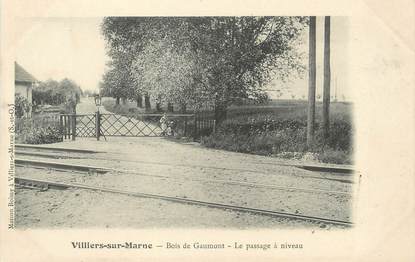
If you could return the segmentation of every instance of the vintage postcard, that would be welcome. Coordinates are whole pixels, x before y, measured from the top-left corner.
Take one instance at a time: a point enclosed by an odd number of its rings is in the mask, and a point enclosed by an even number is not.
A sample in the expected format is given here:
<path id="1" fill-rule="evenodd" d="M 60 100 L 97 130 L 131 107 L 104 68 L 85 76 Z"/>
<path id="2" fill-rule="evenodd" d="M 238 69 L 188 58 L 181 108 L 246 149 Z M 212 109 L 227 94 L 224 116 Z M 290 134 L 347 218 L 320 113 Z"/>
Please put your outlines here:
<path id="1" fill-rule="evenodd" d="M 272 2 L 268 1 L 125 1 L 111 2 L 89 1 L 5 1 L 1 5 L 1 230 L 0 261 L 144 261 L 148 260 L 307 261 L 413 261 L 415 240 L 414 91 L 414 2 L 404 0 L 392 3 L 369 1 Z"/>

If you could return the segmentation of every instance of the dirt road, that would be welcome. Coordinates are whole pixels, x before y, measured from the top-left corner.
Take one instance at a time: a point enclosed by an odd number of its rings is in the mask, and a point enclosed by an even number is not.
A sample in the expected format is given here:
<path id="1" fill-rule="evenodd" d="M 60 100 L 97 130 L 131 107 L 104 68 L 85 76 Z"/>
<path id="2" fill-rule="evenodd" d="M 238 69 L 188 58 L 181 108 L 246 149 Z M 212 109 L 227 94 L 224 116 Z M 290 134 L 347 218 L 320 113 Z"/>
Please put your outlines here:
<path id="1" fill-rule="evenodd" d="M 147 117 L 145 121 L 139 120 L 132 118 L 123 116 L 119 116 L 115 115 L 108 111 L 102 106 L 100 106 L 99 110 L 101 114 L 101 131 L 104 136 L 109 135 L 122 135 L 133 136 L 138 134 L 141 135 L 145 135 L 160 136 L 163 132 L 159 120 L 161 118 L 156 116 L 152 117 Z M 94 102 L 94 98 L 91 97 L 87 98 L 82 98 L 80 103 L 77 106 L 77 114 L 84 115 L 93 115 L 98 109 Z M 88 128 L 93 130 L 95 121 L 88 121 L 88 117 L 78 118 L 78 122 L 81 121 L 88 124 Z"/>

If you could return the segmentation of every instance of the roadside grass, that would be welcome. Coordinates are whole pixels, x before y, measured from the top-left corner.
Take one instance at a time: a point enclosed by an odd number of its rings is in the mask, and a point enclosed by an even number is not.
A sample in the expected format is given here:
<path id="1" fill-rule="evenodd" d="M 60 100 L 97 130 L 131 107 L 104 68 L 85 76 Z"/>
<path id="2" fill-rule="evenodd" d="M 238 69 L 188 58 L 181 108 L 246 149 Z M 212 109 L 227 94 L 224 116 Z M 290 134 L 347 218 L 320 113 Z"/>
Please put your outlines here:
<path id="1" fill-rule="evenodd" d="M 331 103 L 330 126 L 330 134 L 328 138 L 324 139 L 321 124 L 322 106 L 320 102 L 316 106 L 316 114 L 315 141 L 312 147 L 308 148 L 306 144 L 307 112 L 306 104 L 297 101 L 291 104 L 285 102 L 283 106 L 277 103 L 269 105 L 255 106 L 247 106 L 231 107 L 228 112 L 226 120 L 217 128 L 216 132 L 208 136 L 202 137 L 201 142 L 204 146 L 214 148 L 238 152 L 279 157 L 281 158 L 309 160 L 337 164 L 353 164 L 353 137 L 352 112 L 352 105 L 347 103 Z"/>

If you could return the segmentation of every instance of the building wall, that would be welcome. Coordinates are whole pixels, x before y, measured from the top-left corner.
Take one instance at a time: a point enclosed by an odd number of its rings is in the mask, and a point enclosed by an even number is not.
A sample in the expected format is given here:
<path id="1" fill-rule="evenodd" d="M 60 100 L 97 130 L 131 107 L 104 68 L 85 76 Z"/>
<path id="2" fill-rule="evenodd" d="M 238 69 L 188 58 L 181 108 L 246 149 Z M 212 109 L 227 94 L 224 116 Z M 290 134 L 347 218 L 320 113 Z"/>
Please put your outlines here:
<path id="1" fill-rule="evenodd" d="M 32 98 L 32 84 L 30 83 L 15 83 L 15 93 L 27 99 L 30 104 L 32 104 L 33 103 Z M 28 113 L 28 116 L 31 116 L 32 110 L 31 106 Z"/>

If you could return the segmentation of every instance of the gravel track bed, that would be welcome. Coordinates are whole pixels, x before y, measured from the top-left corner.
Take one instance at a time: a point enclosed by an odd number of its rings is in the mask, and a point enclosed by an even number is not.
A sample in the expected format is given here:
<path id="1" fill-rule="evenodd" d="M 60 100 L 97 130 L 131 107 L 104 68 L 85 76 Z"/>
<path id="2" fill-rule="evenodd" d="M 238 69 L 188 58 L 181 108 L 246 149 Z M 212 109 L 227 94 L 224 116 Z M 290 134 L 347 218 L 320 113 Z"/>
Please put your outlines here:
<path id="1" fill-rule="evenodd" d="M 317 190 L 336 191 L 352 193 L 352 184 L 320 178 L 311 177 L 315 172 L 303 170 L 293 167 L 278 167 L 278 170 L 271 170 L 263 172 L 245 171 L 242 169 L 223 168 L 219 169 L 216 167 L 188 166 L 172 164 L 162 164 L 117 160 L 109 160 L 88 158 L 78 159 L 48 159 L 29 156 L 24 156 L 25 159 L 59 162 L 70 164 L 86 165 L 102 167 L 134 173 L 141 173 L 146 175 L 165 176 L 182 179 L 190 178 L 201 179 L 220 180 L 235 181 L 287 187 L 296 187 Z"/>
<path id="2" fill-rule="evenodd" d="M 134 174 L 117 173 L 95 174 L 84 174 L 49 171 L 27 168 L 22 169 L 18 168 L 17 174 L 24 177 L 43 179 L 49 179 L 54 181 L 67 182 L 73 182 L 85 184 L 93 186 L 110 188 L 129 191 L 170 196 L 219 203 L 284 212 L 344 220 L 350 220 L 350 216 L 349 212 L 351 203 L 351 196 L 343 195 L 280 190 L 268 188 L 254 188 L 245 186 L 187 180 L 180 181 L 162 178 L 138 176 Z"/>
<path id="3" fill-rule="evenodd" d="M 188 205 L 146 198 L 140 198 L 108 193 L 75 189 L 39 191 L 28 189 L 16 189 L 16 227 L 21 229 L 46 228 L 166 228 L 215 228 L 238 229 L 258 229 L 262 228 L 285 229 L 296 229 L 323 230 L 344 229 L 348 227 L 299 220 L 266 216 L 228 210 L 217 209 L 194 205 Z"/>

